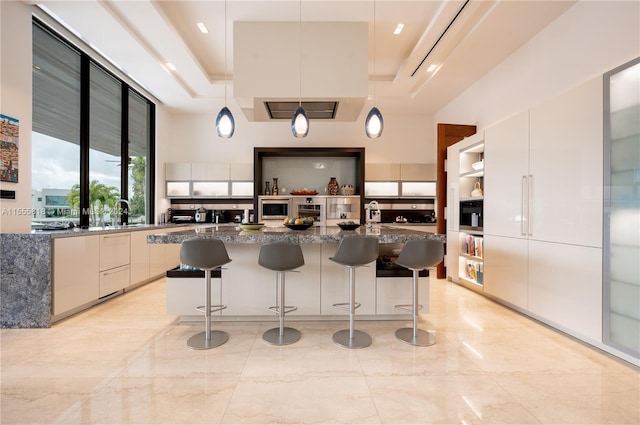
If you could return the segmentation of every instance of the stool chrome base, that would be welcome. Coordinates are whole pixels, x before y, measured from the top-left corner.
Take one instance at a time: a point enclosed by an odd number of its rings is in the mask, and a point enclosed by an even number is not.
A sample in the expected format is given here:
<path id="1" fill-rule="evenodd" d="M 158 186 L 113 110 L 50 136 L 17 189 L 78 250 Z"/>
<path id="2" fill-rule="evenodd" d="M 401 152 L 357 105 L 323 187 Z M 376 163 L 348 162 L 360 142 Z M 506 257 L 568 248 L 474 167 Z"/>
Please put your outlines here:
<path id="1" fill-rule="evenodd" d="M 402 328 L 397 330 L 396 330 L 395 334 L 397 339 L 407 344 L 415 346 L 427 346 L 434 345 L 436 341 L 435 331 L 426 331 L 419 329 L 416 330 L 416 336 L 414 336 L 414 328 Z"/>
<path id="2" fill-rule="evenodd" d="M 288 327 L 284 327 L 282 337 L 280 334 L 280 328 L 278 327 L 267 330 L 263 335 L 263 339 L 267 344 L 272 345 L 279 346 L 288 345 L 297 342 L 301 337 L 301 333 L 296 329 Z"/>
<path id="3" fill-rule="evenodd" d="M 202 350 L 214 348 L 219 346 L 225 343 L 229 338 L 229 334 L 223 331 L 216 330 L 210 332 L 210 338 L 207 342 L 206 336 L 206 332 L 201 332 L 192 336 L 188 339 L 187 344 L 190 349 L 197 350 Z"/>
<path id="4" fill-rule="evenodd" d="M 342 347 L 347 348 L 354 349 L 363 348 L 367 347 L 371 345 L 372 341 L 371 337 L 367 333 L 357 330 L 353 330 L 353 338 L 350 338 L 350 329 L 346 329 L 335 332 L 333 335 L 333 339 L 334 343 Z"/>

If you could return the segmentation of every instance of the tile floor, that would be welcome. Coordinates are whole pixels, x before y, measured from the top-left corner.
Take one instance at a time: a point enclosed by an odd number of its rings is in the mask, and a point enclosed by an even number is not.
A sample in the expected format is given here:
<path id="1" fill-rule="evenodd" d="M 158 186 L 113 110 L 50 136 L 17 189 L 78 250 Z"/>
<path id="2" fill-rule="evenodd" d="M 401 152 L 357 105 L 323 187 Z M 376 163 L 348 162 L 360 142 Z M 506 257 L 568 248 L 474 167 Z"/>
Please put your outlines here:
<path id="1" fill-rule="evenodd" d="M 187 337 L 203 329 L 203 324 L 183 324 L 165 313 L 163 278 L 59 323 L 47 330 L 1 330 L 1 377 L 0 424 L 262 424 L 273 423 L 312 424 L 495 424 L 640 424 L 640 374 L 638 369 L 571 339 L 454 284 L 441 280 L 431 280 L 431 311 L 427 317 L 437 330 L 438 340 L 435 346 L 415 348 L 395 340 L 394 331 L 405 322 L 357 322 L 357 328 L 369 332 L 374 339 L 371 348 L 351 351 L 332 344 L 331 333 L 344 327 L 346 322 L 288 322 L 303 332 L 301 341 L 288 347 L 272 347 L 263 343 L 260 335 L 274 323 L 220 323 L 214 327 L 227 330 L 232 337 L 224 346 L 208 351 L 191 351 L 186 346 Z"/>

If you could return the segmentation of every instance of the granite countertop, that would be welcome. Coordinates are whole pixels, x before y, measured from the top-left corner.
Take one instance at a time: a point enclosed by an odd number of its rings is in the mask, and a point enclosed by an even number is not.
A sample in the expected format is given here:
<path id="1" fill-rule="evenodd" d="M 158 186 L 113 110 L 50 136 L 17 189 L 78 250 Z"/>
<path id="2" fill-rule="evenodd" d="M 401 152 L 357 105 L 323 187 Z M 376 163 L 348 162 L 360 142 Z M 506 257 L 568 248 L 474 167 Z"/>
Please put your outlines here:
<path id="1" fill-rule="evenodd" d="M 344 231 L 336 226 L 312 226 L 305 230 L 293 230 L 284 226 L 278 227 L 264 227 L 260 230 L 254 231 L 244 231 L 235 226 L 217 226 L 213 225 L 189 230 L 179 231 L 162 234 L 150 234 L 147 238 L 148 243 L 180 243 L 186 239 L 197 238 L 217 238 L 227 243 L 254 243 L 277 242 L 312 243 L 338 243 L 343 237 L 358 236 L 373 236 L 378 237 L 381 243 L 397 243 L 415 239 L 433 239 L 445 242 L 446 236 L 440 234 L 417 231 L 382 225 L 367 229 L 364 225 L 353 231 Z"/>
<path id="2" fill-rule="evenodd" d="M 179 224 L 168 223 L 164 224 L 145 224 L 108 226 L 104 227 L 101 226 L 91 227 L 84 229 L 78 227 L 58 230 L 33 230 L 29 233 L 32 235 L 47 235 L 53 238 L 62 238 L 78 236 L 119 233 L 127 232 L 153 230 L 156 229 L 169 229 L 193 225 L 196 223 Z"/>

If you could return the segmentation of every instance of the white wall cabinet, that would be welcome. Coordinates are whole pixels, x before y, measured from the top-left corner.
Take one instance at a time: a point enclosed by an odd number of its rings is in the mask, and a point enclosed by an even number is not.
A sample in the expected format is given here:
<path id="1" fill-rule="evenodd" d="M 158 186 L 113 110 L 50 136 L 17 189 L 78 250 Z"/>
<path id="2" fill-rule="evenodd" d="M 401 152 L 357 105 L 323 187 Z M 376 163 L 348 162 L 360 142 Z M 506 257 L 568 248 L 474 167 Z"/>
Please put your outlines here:
<path id="1" fill-rule="evenodd" d="M 99 236 L 90 236 L 60 238 L 54 240 L 53 291 L 53 315 L 56 316 L 95 300 L 99 298 L 99 275 L 100 257 L 99 253 L 100 243 Z"/>
<path id="2" fill-rule="evenodd" d="M 437 169 L 436 164 L 420 163 L 400 163 L 400 180 L 405 181 L 435 181 L 437 178 Z"/>
<path id="3" fill-rule="evenodd" d="M 253 177 L 254 168 L 253 163 L 230 163 L 229 178 L 232 181 L 253 181 L 254 175 Z"/>
<path id="4" fill-rule="evenodd" d="M 401 176 L 400 171 L 400 163 L 367 163 L 365 167 L 365 181 L 381 181 L 385 182 L 392 181 L 399 181 Z"/>
<path id="5" fill-rule="evenodd" d="M 230 167 L 228 163 L 191 163 L 191 174 L 190 179 L 194 181 L 225 181 L 229 180 L 230 172 Z"/>
<path id="6" fill-rule="evenodd" d="M 191 163 L 165 163 L 165 181 L 191 181 Z"/>

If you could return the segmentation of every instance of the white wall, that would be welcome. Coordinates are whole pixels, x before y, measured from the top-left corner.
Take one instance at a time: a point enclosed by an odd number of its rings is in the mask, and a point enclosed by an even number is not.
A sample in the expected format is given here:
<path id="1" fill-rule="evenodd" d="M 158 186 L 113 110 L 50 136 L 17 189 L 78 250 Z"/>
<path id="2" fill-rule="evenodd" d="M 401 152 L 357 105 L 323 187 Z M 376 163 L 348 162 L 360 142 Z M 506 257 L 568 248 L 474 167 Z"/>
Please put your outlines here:
<path id="1" fill-rule="evenodd" d="M 16 192 L 16 200 L 0 200 L 0 233 L 20 233 L 30 231 L 31 219 L 29 214 L 31 207 L 31 144 L 32 112 L 31 95 L 32 91 L 31 80 L 32 46 L 31 8 L 18 1 L 0 1 L 0 113 L 15 118 L 19 120 L 19 168 L 18 183 L 0 182 L 0 189 L 5 190 L 12 190 Z"/>
<path id="2" fill-rule="evenodd" d="M 241 112 L 232 111 L 236 122 L 236 129 L 233 137 L 229 139 L 218 138 L 215 132 L 215 115 L 172 115 L 171 120 L 170 136 L 167 140 L 159 141 L 158 150 L 166 152 L 164 156 L 174 162 L 253 162 L 253 147 L 366 147 L 366 162 L 436 162 L 435 141 L 431 119 L 418 116 L 401 116 L 382 111 L 385 125 L 382 137 L 378 139 L 367 139 L 364 128 L 364 120 L 371 106 L 367 103 L 357 122 L 341 122 L 313 120 L 310 124 L 309 136 L 300 140 L 292 136 L 289 120 L 273 122 L 248 122 Z"/>
<path id="3" fill-rule="evenodd" d="M 640 1 L 599 1 L 583 0 L 571 8 L 472 86 L 435 115 L 434 122 L 453 122 L 475 124 L 481 129 L 488 127 L 510 116 L 591 79 L 640 55 Z"/>

